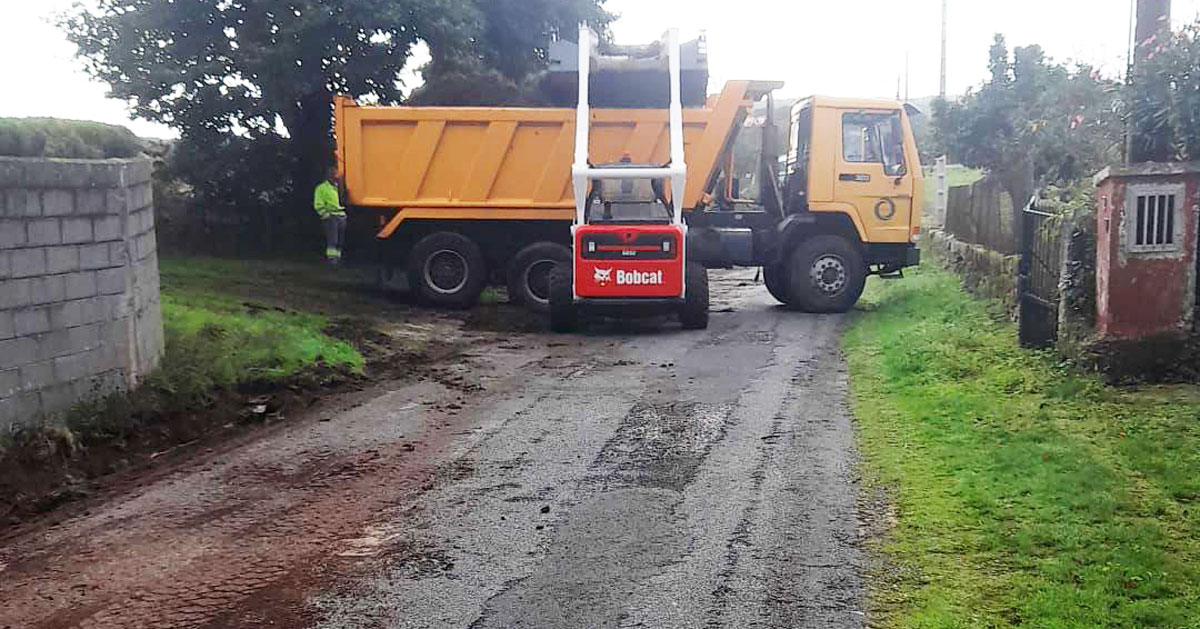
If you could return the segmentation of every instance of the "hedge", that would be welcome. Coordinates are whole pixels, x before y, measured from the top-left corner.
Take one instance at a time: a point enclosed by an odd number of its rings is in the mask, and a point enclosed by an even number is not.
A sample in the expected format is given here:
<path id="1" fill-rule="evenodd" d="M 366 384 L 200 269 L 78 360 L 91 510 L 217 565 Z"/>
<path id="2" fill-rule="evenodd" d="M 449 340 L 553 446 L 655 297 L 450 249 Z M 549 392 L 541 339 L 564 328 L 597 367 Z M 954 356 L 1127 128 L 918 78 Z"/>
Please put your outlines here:
<path id="1" fill-rule="evenodd" d="M 0 118 L 0 156 L 21 157 L 46 157 L 96 159 L 133 157 L 141 153 L 144 147 L 138 137 L 125 127 L 94 122 L 66 120 L 50 118 Z"/>

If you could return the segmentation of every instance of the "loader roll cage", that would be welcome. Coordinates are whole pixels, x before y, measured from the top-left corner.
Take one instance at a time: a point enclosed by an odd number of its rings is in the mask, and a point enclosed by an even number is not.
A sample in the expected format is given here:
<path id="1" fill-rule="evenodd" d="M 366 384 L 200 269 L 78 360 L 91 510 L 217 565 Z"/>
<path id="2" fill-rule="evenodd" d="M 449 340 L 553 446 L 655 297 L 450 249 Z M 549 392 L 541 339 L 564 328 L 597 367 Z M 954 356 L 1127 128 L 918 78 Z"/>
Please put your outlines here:
<path id="1" fill-rule="evenodd" d="M 684 155 L 683 120 L 680 81 L 680 55 L 679 34 L 677 29 L 670 29 L 667 34 L 669 59 L 670 101 L 668 113 L 669 162 L 658 166 L 632 163 L 625 161 L 613 164 L 593 165 L 589 160 L 589 145 L 591 132 L 590 81 L 591 51 L 597 40 L 589 27 L 582 23 L 579 30 L 578 59 L 578 101 L 576 113 L 576 132 L 572 173 L 576 213 L 574 225 L 587 224 L 589 217 L 588 209 L 593 195 L 601 193 L 601 187 L 594 184 L 604 180 L 665 180 L 669 182 L 671 197 L 667 206 L 671 223 L 686 229 L 679 206 L 684 198 L 687 178 L 687 167 Z M 656 190 L 656 196 L 663 196 Z"/>

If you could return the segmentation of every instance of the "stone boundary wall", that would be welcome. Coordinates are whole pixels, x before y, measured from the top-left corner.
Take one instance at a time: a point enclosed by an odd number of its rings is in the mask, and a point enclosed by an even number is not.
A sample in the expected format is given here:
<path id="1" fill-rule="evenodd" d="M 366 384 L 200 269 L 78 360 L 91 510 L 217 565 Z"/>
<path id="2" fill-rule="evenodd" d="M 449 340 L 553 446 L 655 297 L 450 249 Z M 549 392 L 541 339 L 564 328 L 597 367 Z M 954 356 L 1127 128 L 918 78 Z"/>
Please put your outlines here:
<path id="1" fill-rule="evenodd" d="M 974 295 L 1000 301 L 1014 321 L 1016 316 L 1016 290 L 1019 256 L 1001 254 L 979 245 L 962 242 L 943 230 L 929 230 L 924 234 L 922 244 L 927 246 L 944 266 L 961 277 L 965 288 Z"/>
<path id="2" fill-rule="evenodd" d="M 79 160 L 0 158 L 0 429 L 51 419 L 85 398 L 133 386 L 141 377 L 158 365 L 164 346 L 159 297 L 159 283 L 150 164 L 148 160 Z"/>

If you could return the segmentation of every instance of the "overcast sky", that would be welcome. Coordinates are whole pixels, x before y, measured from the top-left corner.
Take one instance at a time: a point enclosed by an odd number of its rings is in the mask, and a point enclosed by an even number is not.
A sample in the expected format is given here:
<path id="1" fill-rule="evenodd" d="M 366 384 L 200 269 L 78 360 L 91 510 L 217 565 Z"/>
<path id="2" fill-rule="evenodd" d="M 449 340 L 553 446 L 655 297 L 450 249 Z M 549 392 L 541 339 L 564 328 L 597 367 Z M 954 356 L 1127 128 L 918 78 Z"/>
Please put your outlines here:
<path id="1" fill-rule="evenodd" d="M 783 95 L 894 96 L 908 56 L 910 94 L 913 98 L 937 94 L 941 0 L 756 0 L 740 2 L 725 0 L 609 0 L 606 6 L 621 17 L 613 27 L 618 43 L 644 43 L 655 39 L 671 26 L 678 26 L 689 39 L 703 30 L 707 32 L 714 92 L 728 78 L 785 80 Z M 1040 43 L 1054 59 L 1083 61 L 1097 66 L 1116 77 L 1124 70 L 1129 23 L 1130 0 L 1008 0 L 1004 2 L 950 0 L 949 91 L 954 95 L 985 79 L 987 49 L 995 32 L 1005 33 L 1011 46 Z M 52 16 L 70 7 L 74 0 L 2 0 L 5 24 L 0 42 L 0 116 L 46 116 L 96 120 L 127 125 L 140 135 L 171 136 L 171 131 L 146 122 L 130 121 L 124 103 L 105 98 L 107 86 L 89 81 L 74 58 L 74 48 L 52 23 Z M 1192 21 L 1200 12 L 1200 0 L 1173 0 L 1173 21 L 1177 25 Z"/>

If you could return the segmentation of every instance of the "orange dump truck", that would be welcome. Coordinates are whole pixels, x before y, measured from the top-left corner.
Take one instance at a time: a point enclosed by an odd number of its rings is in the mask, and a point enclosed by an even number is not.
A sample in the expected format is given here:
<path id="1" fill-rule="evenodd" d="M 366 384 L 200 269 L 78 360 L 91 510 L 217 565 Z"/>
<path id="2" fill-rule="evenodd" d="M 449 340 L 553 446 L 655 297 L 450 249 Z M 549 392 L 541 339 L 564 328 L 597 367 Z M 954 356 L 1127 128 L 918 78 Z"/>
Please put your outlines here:
<path id="1" fill-rule="evenodd" d="M 555 263 L 571 259 L 569 228 L 574 209 L 571 181 L 575 110 L 562 108 L 360 106 L 347 97 L 336 100 L 337 158 L 352 213 L 370 214 L 386 265 L 406 269 L 409 286 L 427 303 L 463 308 L 475 303 L 486 283 L 506 282 L 510 298 L 539 311 L 548 306 L 548 274 Z M 688 176 L 683 202 L 693 258 L 711 267 L 762 266 L 771 292 L 780 301 L 810 312 L 847 310 L 857 300 L 868 273 L 895 274 L 919 259 L 915 241 L 922 190 L 921 169 L 906 110 L 895 102 L 807 99 L 793 107 L 787 160 L 763 150 L 759 200 L 738 199 L 725 173 L 745 172 L 746 165 L 732 165 L 733 144 L 756 104 L 782 85 L 776 82 L 730 81 L 702 107 L 684 109 L 684 145 Z M 590 162 L 662 163 L 668 159 L 667 109 L 592 109 Z"/>

